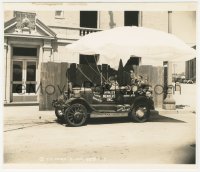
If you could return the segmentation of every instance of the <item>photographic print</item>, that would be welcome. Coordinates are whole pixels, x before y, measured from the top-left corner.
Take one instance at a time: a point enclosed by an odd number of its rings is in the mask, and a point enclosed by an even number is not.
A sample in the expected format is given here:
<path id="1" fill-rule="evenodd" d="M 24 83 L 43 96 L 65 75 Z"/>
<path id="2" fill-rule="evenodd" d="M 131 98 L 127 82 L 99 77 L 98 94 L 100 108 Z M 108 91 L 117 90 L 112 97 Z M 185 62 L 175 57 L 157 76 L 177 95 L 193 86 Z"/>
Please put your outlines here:
<path id="1" fill-rule="evenodd" d="M 82 165 L 87 166 L 107 166 L 132 168 L 136 165 L 142 167 L 148 165 L 163 165 L 167 167 L 171 165 L 178 167 L 182 165 L 186 168 L 196 168 L 196 162 L 196 76 L 196 28 L 197 2 L 167 2 L 163 3 L 115 2 L 38 2 L 12 3 L 4 3 L 4 45 L 3 64 L 4 70 L 3 79 L 3 146 L 3 159 L 5 167 L 24 167 L 29 166 L 55 165 L 67 168 L 71 165 L 75 167 Z"/>

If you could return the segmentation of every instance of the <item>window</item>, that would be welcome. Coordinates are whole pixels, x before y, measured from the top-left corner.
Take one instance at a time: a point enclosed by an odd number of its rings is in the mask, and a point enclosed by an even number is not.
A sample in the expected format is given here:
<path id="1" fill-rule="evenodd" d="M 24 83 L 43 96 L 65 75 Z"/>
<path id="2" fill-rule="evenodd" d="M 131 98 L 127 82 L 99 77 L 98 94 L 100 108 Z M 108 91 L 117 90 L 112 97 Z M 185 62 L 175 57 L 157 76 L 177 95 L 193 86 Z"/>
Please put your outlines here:
<path id="1" fill-rule="evenodd" d="M 64 18 L 64 11 L 55 11 L 55 18 L 60 18 L 60 19 Z"/>
<path id="2" fill-rule="evenodd" d="M 13 56 L 35 56 L 36 58 L 37 54 L 37 48 L 29 48 L 17 47 L 13 47 Z"/>
<path id="3" fill-rule="evenodd" d="M 137 11 L 125 11 L 124 14 L 124 26 L 138 26 L 139 24 L 139 12 Z"/>
<path id="4" fill-rule="evenodd" d="M 81 55 L 80 53 L 79 60 L 79 64 L 89 64 L 94 63 L 92 64 L 97 64 L 99 57 L 98 55 Z"/>
<path id="5" fill-rule="evenodd" d="M 80 11 L 80 27 L 95 28 L 97 28 L 97 18 L 98 14 L 97 11 Z"/>

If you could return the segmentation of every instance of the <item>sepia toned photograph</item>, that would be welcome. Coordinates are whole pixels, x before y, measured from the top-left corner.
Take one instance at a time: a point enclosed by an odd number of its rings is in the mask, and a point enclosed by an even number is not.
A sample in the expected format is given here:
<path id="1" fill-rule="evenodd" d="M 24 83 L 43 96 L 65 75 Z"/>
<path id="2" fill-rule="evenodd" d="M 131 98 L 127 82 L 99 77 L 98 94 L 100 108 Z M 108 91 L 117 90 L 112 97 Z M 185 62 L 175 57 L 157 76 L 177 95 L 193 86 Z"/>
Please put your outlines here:
<path id="1" fill-rule="evenodd" d="M 168 2 L 162 3 L 156 2 L 152 3 L 126 2 L 45 2 L 7 3 L 3 2 L 4 43 L 2 67 L 4 71 L 2 84 L 3 88 L 3 162 L 4 168 L 35 167 L 55 165 L 63 168 L 82 166 L 108 167 L 109 165 L 114 167 L 133 168 L 137 165 L 141 168 L 146 165 L 161 165 L 182 167 L 195 169 L 197 164 L 196 137 L 197 118 L 196 114 L 197 99 L 196 68 L 197 2 Z"/>

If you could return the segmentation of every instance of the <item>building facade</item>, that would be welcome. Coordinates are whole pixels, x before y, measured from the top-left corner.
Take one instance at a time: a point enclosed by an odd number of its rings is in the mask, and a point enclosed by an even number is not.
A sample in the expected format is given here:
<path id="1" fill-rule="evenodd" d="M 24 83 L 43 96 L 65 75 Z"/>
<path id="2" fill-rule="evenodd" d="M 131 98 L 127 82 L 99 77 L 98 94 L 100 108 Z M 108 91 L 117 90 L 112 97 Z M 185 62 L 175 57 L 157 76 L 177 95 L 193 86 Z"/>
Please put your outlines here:
<path id="1" fill-rule="evenodd" d="M 193 80 L 191 81 L 196 82 L 196 58 L 193 59 L 188 61 L 186 61 L 185 68 L 185 79 L 189 80 Z"/>
<path id="2" fill-rule="evenodd" d="M 179 11 L 101 11 L 21 11 L 5 11 L 4 20 L 4 62 L 5 70 L 4 103 L 6 104 L 18 102 L 39 102 L 40 97 L 38 89 L 40 86 L 42 78 L 40 77 L 41 73 L 42 63 L 52 62 L 57 63 L 65 62 L 68 63 L 79 63 L 79 58 L 81 62 L 81 56 L 66 51 L 65 46 L 77 40 L 83 36 L 90 33 L 121 26 L 140 26 L 152 28 L 160 30 L 174 34 L 186 42 L 190 46 L 194 46 L 196 41 L 196 15 L 195 11 L 187 11 L 183 12 Z"/>

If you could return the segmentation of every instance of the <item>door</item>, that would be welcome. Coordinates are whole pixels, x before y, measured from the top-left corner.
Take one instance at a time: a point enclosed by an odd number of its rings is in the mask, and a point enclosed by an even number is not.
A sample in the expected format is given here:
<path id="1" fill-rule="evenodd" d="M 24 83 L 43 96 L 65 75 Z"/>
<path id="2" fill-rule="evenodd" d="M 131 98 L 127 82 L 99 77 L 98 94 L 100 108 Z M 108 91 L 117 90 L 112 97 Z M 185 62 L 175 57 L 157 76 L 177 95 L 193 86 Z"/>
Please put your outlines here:
<path id="1" fill-rule="evenodd" d="M 37 100 L 37 75 L 38 65 L 37 60 L 33 60 L 27 59 L 29 60 L 13 60 L 13 64 L 12 65 L 13 69 L 12 76 L 12 86 L 13 102 L 36 102 Z"/>

